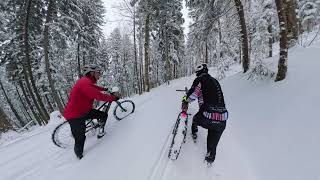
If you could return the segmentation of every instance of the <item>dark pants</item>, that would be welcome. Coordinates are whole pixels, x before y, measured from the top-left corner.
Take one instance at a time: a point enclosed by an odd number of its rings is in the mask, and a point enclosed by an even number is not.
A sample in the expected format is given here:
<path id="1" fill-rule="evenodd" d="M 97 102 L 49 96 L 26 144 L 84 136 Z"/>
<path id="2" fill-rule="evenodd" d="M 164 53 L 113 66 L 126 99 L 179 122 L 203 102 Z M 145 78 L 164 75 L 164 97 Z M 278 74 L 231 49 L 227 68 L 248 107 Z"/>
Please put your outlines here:
<path id="1" fill-rule="evenodd" d="M 198 112 L 193 118 L 192 129 L 192 133 L 196 133 L 198 130 L 197 126 L 200 126 L 206 129 L 208 129 L 207 142 L 207 152 L 210 153 L 215 159 L 216 152 L 216 148 L 223 132 L 226 126 L 226 122 L 224 121 L 214 121 L 210 119 L 208 119 L 202 115 L 202 112 Z"/>
<path id="2" fill-rule="evenodd" d="M 107 115 L 105 112 L 94 109 L 92 109 L 85 115 L 79 118 L 71 119 L 68 120 L 69 123 L 71 128 L 72 134 L 75 140 L 74 150 L 76 155 L 79 157 L 80 156 L 82 156 L 83 152 L 84 145 L 86 137 L 85 135 L 86 127 L 86 120 L 91 119 L 98 119 L 99 123 L 101 123 L 102 127 L 104 128 L 107 119 Z"/>

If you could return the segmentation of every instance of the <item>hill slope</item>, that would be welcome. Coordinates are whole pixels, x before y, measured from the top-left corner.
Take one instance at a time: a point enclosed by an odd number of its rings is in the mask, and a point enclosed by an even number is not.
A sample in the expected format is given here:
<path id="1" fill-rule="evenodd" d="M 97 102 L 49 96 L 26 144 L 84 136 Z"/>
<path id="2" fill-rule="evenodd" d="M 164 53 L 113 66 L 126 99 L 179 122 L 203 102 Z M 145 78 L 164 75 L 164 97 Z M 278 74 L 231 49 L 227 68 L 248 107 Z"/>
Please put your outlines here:
<path id="1" fill-rule="evenodd" d="M 85 146 L 84 158 L 80 161 L 75 158 L 72 149 L 60 149 L 54 146 L 50 139 L 51 131 L 62 120 L 52 114 L 51 124 L 45 127 L 38 128 L 31 132 L 23 135 L 18 140 L 4 143 L 0 147 L 0 180 L 17 180 L 24 179 L 37 180 L 76 179 L 80 180 L 97 179 L 123 180 L 128 179 L 140 180 L 159 179 L 174 180 L 178 179 L 191 180 L 197 179 L 206 180 L 212 179 L 219 180 L 282 180 L 287 179 L 294 180 L 309 179 L 319 180 L 318 166 L 320 147 L 320 135 L 318 128 L 320 124 L 316 112 L 320 110 L 319 59 L 320 43 L 308 48 L 295 48 L 290 52 L 288 77 L 283 81 L 275 83 L 271 81 L 250 82 L 246 80 L 246 75 L 239 73 L 228 77 L 221 82 L 230 116 L 227 126 L 219 144 L 215 163 L 212 168 L 206 168 L 203 161 L 206 148 L 206 131 L 200 127 L 198 144 L 193 144 L 188 133 L 187 143 L 183 145 L 181 155 L 177 161 L 168 161 L 167 156 L 167 147 L 170 133 L 179 110 L 182 94 L 174 90 L 191 86 L 194 76 L 187 77 L 172 81 L 170 85 L 164 85 L 154 89 L 149 93 L 130 98 L 136 103 L 136 112 L 123 121 L 116 121 L 111 115 L 107 124 L 107 135 L 98 141 L 95 137 L 88 137 Z M 190 107 L 189 111 L 193 114 L 197 113 L 197 105 L 195 101 Z M 273 62 L 277 62 L 277 56 L 267 60 Z"/>

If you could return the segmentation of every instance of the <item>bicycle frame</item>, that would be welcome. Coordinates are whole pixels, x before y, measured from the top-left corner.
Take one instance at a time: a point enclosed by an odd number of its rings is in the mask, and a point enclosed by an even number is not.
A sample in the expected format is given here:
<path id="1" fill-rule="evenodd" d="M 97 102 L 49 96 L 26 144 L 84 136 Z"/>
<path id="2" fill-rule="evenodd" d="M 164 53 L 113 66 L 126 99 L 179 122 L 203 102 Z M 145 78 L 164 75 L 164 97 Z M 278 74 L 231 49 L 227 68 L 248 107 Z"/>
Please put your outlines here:
<path id="1" fill-rule="evenodd" d="M 93 128 L 95 129 L 99 127 L 101 126 L 99 124 L 95 124 L 91 121 L 93 121 L 93 119 L 89 119 L 86 123 L 86 133 L 93 129 Z M 112 102 L 104 102 L 102 105 L 97 108 L 97 110 L 101 110 L 103 107 L 103 110 L 101 111 L 105 112 L 106 116 L 108 116 L 108 113 L 110 109 Z M 127 110 L 122 107 L 120 102 L 118 101 L 113 101 L 117 103 L 122 110 L 126 112 Z M 94 126 L 91 126 L 92 125 Z"/>

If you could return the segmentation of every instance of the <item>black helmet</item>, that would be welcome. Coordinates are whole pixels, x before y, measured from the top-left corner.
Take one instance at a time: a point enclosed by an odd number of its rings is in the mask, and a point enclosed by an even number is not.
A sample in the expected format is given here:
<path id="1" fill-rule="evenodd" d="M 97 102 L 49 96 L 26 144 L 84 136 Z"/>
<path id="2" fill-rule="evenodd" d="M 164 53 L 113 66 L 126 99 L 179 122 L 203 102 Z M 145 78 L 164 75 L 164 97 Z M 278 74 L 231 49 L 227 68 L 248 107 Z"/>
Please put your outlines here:
<path id="1" fill-rule="evenodd" d="M 203 64 L 198 64 L 200 65 L 196 66 L 195 70 L 196 74 L 196 76 L 199 76 L 204 73 L 208 73 L 208 68 L 206 63 L 201 63 Z"/>

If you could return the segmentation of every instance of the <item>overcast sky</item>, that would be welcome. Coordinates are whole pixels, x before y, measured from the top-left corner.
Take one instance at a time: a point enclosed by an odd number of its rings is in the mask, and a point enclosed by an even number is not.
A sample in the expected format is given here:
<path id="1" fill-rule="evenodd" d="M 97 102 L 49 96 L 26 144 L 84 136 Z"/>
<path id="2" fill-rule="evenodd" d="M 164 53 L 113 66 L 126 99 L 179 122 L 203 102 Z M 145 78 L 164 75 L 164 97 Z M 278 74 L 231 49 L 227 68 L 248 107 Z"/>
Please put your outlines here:
<path id="1" fill-rule="evenodd" d="M 104 4 L 106 11 L 105 18 L 105 22 L 106 22 L 102 29 L 103 29 L 103 33 L 107 36 L 110 34 L 115 27 L 120 26 L 120 22 L 113 22 L 119 19 L 122 17 L 117 17 L 116 12 L 115 14 L 115 9 L 114 9 L 111 7 L 119 3 L 122 0 L 102 0 Z"/>
<path id="2" fill-rule="evenodd" d="M 113 8 L 112 7 L 119 4 L 123 0 L 102 0 L 106 9 L 105 20 L 106 23 L 105 24 L 102 29 L 103 29 L 103 32 L 107 38 L 109 35 L 115 27 L 122 27 L 123 29 L 123 25 L 125 24 L 123 21 L 121 22 L 122 17 L 117 14 L 116 12 L 117 10 Z M 185 22 L 183 26 L 185 27 L 185 33 L 186 35 L 188 31 L 187 26 L 188 24 L 189 26 L 190 20 L 187 16 L 188 11 L 185 7 L 182 11 Z M 185 0 L 183 0 L 183 4 L 185 4 Z"/>

